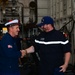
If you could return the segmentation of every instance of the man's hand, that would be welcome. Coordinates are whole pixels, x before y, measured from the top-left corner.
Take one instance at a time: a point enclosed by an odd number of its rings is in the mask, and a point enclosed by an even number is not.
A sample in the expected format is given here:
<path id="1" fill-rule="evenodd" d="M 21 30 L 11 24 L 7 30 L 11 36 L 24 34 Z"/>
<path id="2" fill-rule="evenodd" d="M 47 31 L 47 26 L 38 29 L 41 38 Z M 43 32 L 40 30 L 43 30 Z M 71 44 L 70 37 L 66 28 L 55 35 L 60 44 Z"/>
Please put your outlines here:
<path id="1" fill-rule="evenodd" d="M 22 58 L 27 54 L 26 50 L 20 50 L 20 51 L 22 54 L 21 58 Z"/>
<path id="2" fill-rule="evenodd" d="M 59 67 L 61 68 L 60 72 L 65 72 L 67 68 L 67 64 L 66 66 L 65 64 Z"/>

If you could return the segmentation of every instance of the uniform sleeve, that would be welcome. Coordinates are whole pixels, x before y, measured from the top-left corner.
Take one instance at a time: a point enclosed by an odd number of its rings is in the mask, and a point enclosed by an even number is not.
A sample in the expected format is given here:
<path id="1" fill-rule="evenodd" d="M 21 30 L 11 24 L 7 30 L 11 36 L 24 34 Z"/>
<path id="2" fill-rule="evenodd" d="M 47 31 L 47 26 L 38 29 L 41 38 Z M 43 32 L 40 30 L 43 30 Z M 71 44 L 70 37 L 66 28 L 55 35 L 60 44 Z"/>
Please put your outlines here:
<path id="1" fill-rule="evenodd" d="M 66 53 L 67 52 L 71 52 L 71 44 L 67 43 L 69 44 L 67 44 L 64 46 L 63 47 L 64 52 Z"/>
<path id="2" fill-rule="evenodd" d="M 17 58 L 21 57 L 21 52 L 17 50 L 17 48 L 16 43 L 13 44 L 12 40 L 9 38 L 5 38 L 4 40 L 3 38 L 1 43 L 2 49 L 2 55 L 6 57 L 13 58 Z"/>
<path id="3" fill-rule="evenodd" d="M 37 38 L 35 38 L 34 43 L 35 41 L 34 45 L 35 51 L 39 53 L 39 48 L 40 48 L 39 44 L 35 42 L 36 40 L 40 38 L 40 36 L 37 36 Z"/>
<path id="4" fill-rule="evenodd" d="M 62 34 L 62 40 L 63 44 L 62 45 L 64 53 L 69 52 L 71 52 L 71 45 L 68 39 Z"/>

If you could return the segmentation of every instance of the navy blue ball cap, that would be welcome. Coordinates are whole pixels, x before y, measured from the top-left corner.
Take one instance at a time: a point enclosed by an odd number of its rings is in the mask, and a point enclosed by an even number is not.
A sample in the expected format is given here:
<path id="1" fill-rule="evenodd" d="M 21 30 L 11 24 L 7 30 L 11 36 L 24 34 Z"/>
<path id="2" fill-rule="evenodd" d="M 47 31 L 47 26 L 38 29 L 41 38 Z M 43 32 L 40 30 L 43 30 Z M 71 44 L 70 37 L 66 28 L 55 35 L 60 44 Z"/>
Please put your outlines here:
<path id="1" fill-rule="evenodd" d="M 40 27 L 45 25 L 46 24 L 51 24 L 54 28 L 54 20 L 49 16 L 45 16 L 41 19 L 41 23 L 40 23 L 36 25 Z"/>

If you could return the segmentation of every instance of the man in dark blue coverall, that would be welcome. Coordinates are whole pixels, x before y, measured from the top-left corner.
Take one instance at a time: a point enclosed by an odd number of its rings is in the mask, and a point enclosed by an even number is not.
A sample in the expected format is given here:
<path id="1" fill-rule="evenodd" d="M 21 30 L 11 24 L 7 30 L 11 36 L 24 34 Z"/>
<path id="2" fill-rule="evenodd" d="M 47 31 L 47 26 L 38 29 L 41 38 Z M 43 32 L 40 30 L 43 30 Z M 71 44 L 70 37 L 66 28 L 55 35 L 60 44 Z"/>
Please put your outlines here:
<path id="1" fill-rule="evenodd" d="M 6 23 L 5 26 L 7 27 L 8 31 L 3 37 L 0 42 L 0 75 L 20 75 L 19 69 L 18 66 L 18 60 L 19 58 L 24 56 L 25 55 L 25 51 L 23 50 L 19 51 L 16 44 L 15 36 L 17 36 L 20 30 L 19 27 L 19 23 L 17 19 L 16 20 L 12 20 L 12 21 Z"/>
<path id="2" fill-rule="evenodd" d="M 40 59 L 39 70 L 39 75 L 64 75 L 64 71 L 65 72 L 69 62 L 70 58 L 71 47 L 68 40 L 63 34 L 63 33 L 59 31 L 54 28 L 54 22 L 52 18 L 48 16 L 44 16 L 46 17 L 43 17 L 40 24 L 37 25 L 43 29 L 43 32 L 39 34 L 35 40 L 35 44 L 30 47 L 26 49 L 27 53 L 31 53 L 35 51 L 37 51 L 39 55 Z"/>

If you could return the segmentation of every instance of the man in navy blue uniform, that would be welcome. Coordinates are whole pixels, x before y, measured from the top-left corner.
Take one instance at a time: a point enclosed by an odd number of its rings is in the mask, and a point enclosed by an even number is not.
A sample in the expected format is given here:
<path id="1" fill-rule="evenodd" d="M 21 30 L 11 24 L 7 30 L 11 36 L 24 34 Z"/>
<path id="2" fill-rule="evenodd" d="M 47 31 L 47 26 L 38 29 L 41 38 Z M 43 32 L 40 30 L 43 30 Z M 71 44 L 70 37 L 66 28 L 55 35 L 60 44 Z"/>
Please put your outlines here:
<path id="1" fill-rule="evenodd" d="M 6 23 L 5 25 L 7 28 L 8 32 L 5 34 L 0 42 L 0 75 L 20 75 L 19 69 L 18 66 L 18 60 L 19 58 L 24 56 L 25 55 L 25 51 L 23 50 L 19 51 L 16 44 L 15 36 L 17 36 L 20 30 L 19 27 L 19 23 L 17 19 L 11 21 Z"/>
<path id="2" fill-rule="evenodd" d="M 46 17 L 43 17 L 40 24 L 37 25 L 42 28 L 43 32 L 39 34 L 37 38 L 35 40 L 35 44 L 30 47 L 26 49 L 27 53 L 31 53 L 35 51 L 37 51 L 39 55 L 40 59 L 39 70 L 39 75 L 64 75 L 64 71 L 65 72 L 69 62 L 70 58 L 71 51 L 71 47 L 69 42 L 67 38 L 63 35 L 63 33 L 58 30 L 56 30 L 54 26 L 54 22 L 52 18 L 48 16 L 44 16 Z"/>

